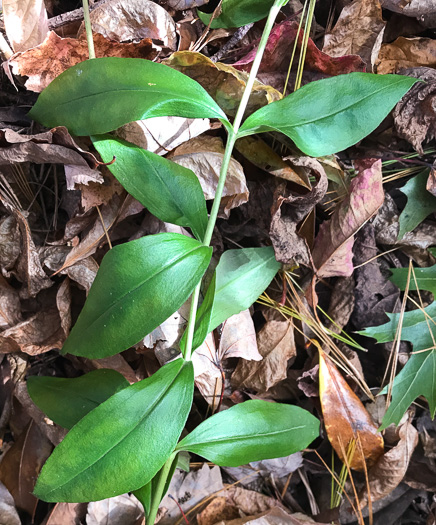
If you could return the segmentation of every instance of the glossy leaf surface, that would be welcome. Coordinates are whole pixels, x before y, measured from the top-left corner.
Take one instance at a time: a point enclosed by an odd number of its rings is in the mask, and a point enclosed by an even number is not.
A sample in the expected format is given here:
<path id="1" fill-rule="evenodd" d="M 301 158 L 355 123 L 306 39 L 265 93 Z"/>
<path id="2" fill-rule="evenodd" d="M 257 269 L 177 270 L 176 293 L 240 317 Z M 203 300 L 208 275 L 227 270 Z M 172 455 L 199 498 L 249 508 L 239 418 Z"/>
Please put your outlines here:
<path id="1" fill-rule="evenodd" d="M 114 247 L 105 256 L 81 313 L 63 348 L 63 352 L 93 358 L 101 358 L 116 354 L 139 342 L 142 338 L 156 328 L 186 301 L 208 266 L 212 250 L 195 240 L 179 234 L 164 233 L 149 236 Z"/>
<path id="2" fill-rule="evenodd" d="M 45 501 L 87 502 L 111 497 L 141 488 L 149 482 L 162 466 L 175 447 L 186 421 L 192 403 L 193 389 L 193 368 L 191 362 L 185 362 L 179 359 L 163 367 L 151 377 L 123 389 L 96 408 L 77 423 L 47 461 L 36 484 L 35 495 Z"/>
<path id="3" fill-rule="evenodd" d="M 371 465 L 383 454 L 384 448 L 383 439 L 372 419 L 360 400 L 350 387 L 329 357 L 320 349 L 319 354 L 319 388 L 322 411 L 329 441 L 341 460 L 343 461 L 352 440 L 354 440 L 356 448 L 350 460 L 350 467 L 359 470 L 364 470 L 364 464 Z M 357 444 L 358 439 L 362 445 L 361 450 Z"/>
<path id="4" fill-rule="evenodd" d="M 405 312 L 403 318 L 400 339 L 413 343 L 413 352 L 403 369 L 395 377 L 392 389 L 392 401 L 383 419 L 381 429 L 384 429 L 392 423 L 398 425 L 403 415 L 416 398 L 422 395 L 427 399 L 431 416 L 434 417 L 436 412 L 436 390 L 435 386 L 436 370 L 436 350 L 434 346 L 436 331 L 434 322 L 436 318 L 436 300 L 422 310 L 418 309 Z M 379 343 L 394 341 L 396 335 L 400 314 L 387 314 L 390 320 L 383 325 L 367 328 L 360 333 L 366 336 L 375 338 Z M 421 290 L 427 290 L 436 295 L 436 266 L 428 268 L 418 268 L 414 269 L 415 276 L 410 277 L 409 290 L 416 290 L 417 286 Z M 394 273 L 391 279 L 402 291 L 406 288 L 408 277 L 408 268 L 390 270 Z"/>
<path id="5" fill-rule="evenodd" d="M 214 29 L 217 28 L 225 28 L 240 27 L 262 19 L 267 17 L 270 10 L 274 3 L 274 0 L 223 0 L 221 6 L 221 14 L 213 20 L 210 27 Z M 205 25 L 209 24 L 212 15 L 204 13 L 198 10 L 198 15 Z"/>
<path id="6" fill-rule="evenodd" d="M 206 203 L 200 183 L 195 174 L 190 170 L 158 155 L 145 150 L 135 145 L 115 137 L 105 136 L 96 136 L 92 138 L 95 147 L 102 157 L 104 162 L 111 162 L 114 156 L 116 161 L 108 167 L 117 179 L 129 193 L 146 207 L 150 212 L 163 221 L 186 227 L 191 227 L 194 233 L 199 240 L 203 239 L 208 219 Z"/>
<path id="7" fill-rule="evenodd" d="M 263 459 L 269 459 L 286 456 L 306 448 L 319 434 L 319 421 L 308 412 L 299 407 L 257 400 L 252 400 L 236 405 L 229 409 L 214 415 L 202 423 L 178 444 L 177 450 L 186 450 L 202 456 L 220 466 L 236 466 Z"/>
<path id="8" fill-rule="evenodd" d="M 113 130 L 129 122 L 159 116 L 180 116 L 190 118 L 218 118 L 230 126 L 225 115 L 216 103 L 198 83 L 170 67 L 143 59 L 111 57 L 104 57 L 82 62 L 62 73 L 41 93 L 29 116 L 47 127 L 66 126 L 73 135 L 89 135 L 102 134 Z"/>
<path id="9" fill-rule="evenodd" d="M 129 382 L 117 371 L 110 369 L 95 370 L 77 378 L 65 378 L 32 376 L 28 378 L 27 383 L 28 392 L 34 402 L 51 420 L 67 429 L 71 428 L 89 412 L 120 390 L 129 386 Z"/>
<path id="10" fill-rule="evenodd" d="M 410 77 L 397 75 L 378 75 L 367 73 L 351 73 L 309 83 L 287 97 L 263 107 L 247 118 L 239 132 L 240 136 L 269 131 L 279 131 L 291 138 L 304 153 L 316 157 L 332 154 L 343 150 L 355 144 L 374 130 L 417 80 Z"/>

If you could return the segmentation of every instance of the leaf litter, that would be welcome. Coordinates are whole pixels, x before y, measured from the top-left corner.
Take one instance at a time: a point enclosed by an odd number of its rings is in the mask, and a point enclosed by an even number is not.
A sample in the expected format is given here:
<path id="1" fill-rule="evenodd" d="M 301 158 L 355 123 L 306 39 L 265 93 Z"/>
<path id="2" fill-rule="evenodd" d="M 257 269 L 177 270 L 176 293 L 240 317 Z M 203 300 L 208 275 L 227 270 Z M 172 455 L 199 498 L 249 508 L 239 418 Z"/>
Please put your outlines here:
<path id="1" fill-rule="evenodd" d="M 316 481 L 320 473 L 335 486 L 339 477 L 346 494 L 341 501 L 341 517 L 353 502 L 352 522 L 360 522 L 359 511 L 382 516 L 387 525 L 399 517 L 390 502 L 403 498 L 401 514 L 423 524 L 431 519 L 436 430 L 432 419 L 435 409 L 434 291 L 435 195 L 434 170 L 436 117 L 435 94 L 435 14 L 432 0 L 359 0 L 334 3 L 332 11 L 318 1 L 313 29 L 306 41 L 299 24 L 303 3 L 291 1 L 273 30 L 246 114 L 281 98 L 288 74 L 287 92 L 293 91 L 298 74 L 296 63 L 289 67 L 294 42 L 297 55 L 306 52 L 301 84 L 355 70 L 405 74 L 421 80 L 395 107 L 391 116 L 366 140 L 340 154 L 314 159 L 302 155 L 291 141 L 273 132 L 238 140 L 213 241 L 216 256 L 236 246 L 272 246 L 283 268 L 267 291 L 268 300 L 234 316 L 212 333 L 194 356 L 198 392 L 190 418 L 195 425 L 215 410 L 224 410 L 247 399 L 284 400 L 313 411 L 325 424 L 313 451 L 232 469 L 211 466 L 192 456 L 190 474 L 178 470 L 162 508 L 160 523 L 176 523 L 181 517 L 178 501 L 190 522 L 201 525 L 292 524 L 323 522 L 332 505 Z M 0 310 L 1 423 L 0 520 L 6 524 L 32 523 L 141 523 L 144 515 L 131 495 L 93 503 L 45 505 L 31 494 L 37 474 L 53 445 L 61 440 L 65 432 L 36 409 L 26 392 L 25 375 L 75 377 L 93 369 L 108 368 L 119 371 L 132 383 L 150 375 L 178 352 L 189 305 L 184 306 L 136 347 L 109 359 L 89 360 L 59 354 L 63 344 L 82 307 L 104 254 L 114 245 L 160 231 L 175 231 L 173 226 L 161 223 L 123 190 L 99 159 L 89 140 L 72 138 L 66 128 L 31 127 L 20 108 L 29 109 L 38 94 L 64 70 L 89 58 L 81 19 L 59 26 L 59 16 L 69 18 L 66 5 L 35 0 L 4 1 L 2 19 L 11 50 L 2 47 L 8 78 L 0 95 Z M 197 18 L 196 7 L 210 8 L 205 0 L 170 0 L 122 3 L 117 0 L 97 1 L 91 15 L 97 56 L 138 57 L 165 63 L 196 79 L 231 117 L 238 106 L 259 41 L 261 21 L 239 36 L 237 30 L 216 29 L 200 40 L 206 28 Z M 216 121 L 163 117 L 127 124 L 115 134 L 195 171 L 207 200 L 214 197 L 226 133 Z M 398 359 L 390 406 L 382 395 L 372 402 L 366 394 L 380 392 L 388 381 L 393 360 Z M 415 270 L 408 283 L 407 268 L 411 258 Z M 330 442 L 337 456 L 332 468 Z M 359 383 L 354 382 L 351 370 L 358 371 Z M 331 357 L 318 350 L 319 340 Z"/>

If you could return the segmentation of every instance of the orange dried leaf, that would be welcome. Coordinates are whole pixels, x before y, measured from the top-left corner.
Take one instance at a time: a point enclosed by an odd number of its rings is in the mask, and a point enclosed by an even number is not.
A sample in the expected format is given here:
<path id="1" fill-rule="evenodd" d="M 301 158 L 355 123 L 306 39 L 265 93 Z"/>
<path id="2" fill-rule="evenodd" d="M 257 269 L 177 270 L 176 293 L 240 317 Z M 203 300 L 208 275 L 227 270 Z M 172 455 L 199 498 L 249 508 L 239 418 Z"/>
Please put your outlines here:
<path id="1" fill-rule="evenodd" d="M 319 379 L 320 389 L 320 397 L 325 426 L 329 440 L 340 459 L 344 462 L 344 454 L 352 440 L 360 440 L 362 447 L 357 447 L 350 461 L 350 467 L 356 470 L 364 470 L 364 462 L 369 466 L 375 463 L 378 458 L 383 454 L 384 448 L 383 439 L 371 417 L 359 399 L 349 386 L 328 356 L 320 349 L 319 353 L 320 357 Z"/>

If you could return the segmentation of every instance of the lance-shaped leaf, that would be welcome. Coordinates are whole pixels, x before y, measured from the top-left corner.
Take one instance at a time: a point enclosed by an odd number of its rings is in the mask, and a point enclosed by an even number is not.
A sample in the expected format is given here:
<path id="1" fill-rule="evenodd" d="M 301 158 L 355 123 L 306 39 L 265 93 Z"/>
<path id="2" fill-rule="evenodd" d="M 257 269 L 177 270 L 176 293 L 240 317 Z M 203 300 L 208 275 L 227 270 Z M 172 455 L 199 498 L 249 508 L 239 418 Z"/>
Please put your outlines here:
<path id="1" fill-rule="evenodd" d="M 212 416 L 202 423 L 178 444 L 177 450 L 185 450 L 202 456 L 218 465 L 232 467 L 263 459 L 269 459 L 286 456 L 306 448 L 319 434 L 319 421 L 307 411 L 295 406 L 274 403 L 258 400 L 251 400 L 237 405 Z"/>
<path id="2" fill-rule="evenodd" d="M 212 249 L 203 245 L 198 241 L 179 234 L 165 233 L 145 237 L 115 247 L 106 254 L 88 296 L 83 309 L 63 348 L 63 352 L 90 358 L 101 358 L 116 354 L 139 342 L 142 338 L 156 328 L 185 302 L 201 278 L 210 261 Z"/>
<path id="3" fill-rule="evenodd" d="M 259 248 L 249 248 L 229 250 L 223 254 L 218 264 L 212 281 L 208 289 L 204 300 L 197 313 L 196 324 L 196 332 L 194 336 L 193 349 L 197 348 L 201 345 L 208 333 L 214 329 L 230 317 L 247 309 L 254 303 L 271 282 L 281 265 L 275 260 L 273 247 L 263 247 Z M 185 335 L 180 343 L 183 350 Z"/>
<path id="4" fill-rule="evenodd" d="M 266 17 L 274 3 L 274 0 L 223 0 L 221 6 L 221 14 L 213 20 L 210 26 L 212 28 L 225 28 L 240 27 L 262 19 Z M 204 13 L 198 10 L 198 15 L 205 25 L 209 24 L 212 15 Z M 287 3 L 287 0 L 283 4 Z"/>
<path id="5" fill-rule="evenodd" d="M 316 81 L 308 84 L 281 100 L 272 103 L 260 109 L 246 119 L 238 134 L 242 136 L 269 131 L 279 131 L 290 137 L 304 153 L 316 157 L 332 154 L 341 151 L 363 139 L 377 127 L 402 97 L 417 80 L 410 77 L 397 75 L 379 75 L 357 72 Z"/>
<path id="6" fill-rule="evenodd" d="M 103 499 L 139 489 L 148 483 L 162 466 L 174 449 L 185 424 L 192 403 L 193 389 L 193 363 L 176 360 L 162 368 L 151 377 L 125 388 L 100 405 L 78 422 L 55 450 L 44 466 L 35 488 L 35 495 L 45 501 L 85 502 Z"/>
<path id="7" fill-rule="evenodd" d="M 88 413 L 121 389 L 129 386 L 129 382 L 117 371 L 110 369 L 95 370 L 77 378 L 65 378 L 32 376 L 28 378 L 27 383 L 28 392 L 34 402 L 51 420 L 69 430 Z"/>
<path id="8" fill-rule="evenodd" d="M 108 166 L 110 170 L 127 191 L 147 208 L 157 217 L 163 221 L 186 227 L 190 227 L 199 240 L 203 239 L 208 219 L 206 203 L 199 180 L 192 171 L 171 161 L 118 138 L 107 136 L 96 136 L 92 138 L 95 147 L 102 157 L 104 162 L 111 162 L 115 156 L 115 162 Z"/>
<path id="9" fill-rule="evenodd" d="M 190 118 L 220 118 L 226 126 L 231 127 L 224 113 L 214 101 L 198 83 L 170 67 L 143 59 L 111 57 L 93 59 L 79 63 L 58 76 L 40 95 L 29 116 L 48 127 L 66 126 L 73 135 L 89 135 L 102 134 L 115 129 L 129 122 L 160 116 L 178 116 Z"/>
<path id="10" fill-rule="evenodd" d="M 323 223 L 315 240 L 312 256 L 318 277 L 345 276 L 351 276 L 354 270 L 353 263 L 353 254 L 354 236 L 361 227 L 374 215 L 384 202 L 384 194 L 382 180 L 382 165 L 380 160 L 367 159 L 355 164 L 359 173 L 351 182 L 348 193 L 342 202 L 337 205 L 331 219 Z"/>
<path id="11" fill-rule="evenodd" d="M 350 446 L 354 439 L 355 451 L 349 461 L 351 468 L 358 470 L 364 470 L 364 464 L 373 465 L 383 453 L 384 449 L 383 439 L 371 417 L 359 399 L 349 386 L 328 356 L 319 348 L 319 383 L 321 406 L 328 438 L 332 446 L 342 461 L 348 452 Z M 361 448 L 357 442 L 360 441 Z"/>
<path id="12" fill-rule="evenodd" d="M 406 312 L 403 318 L 400 339 L 413 343 L 413 352 L 406 364 L 394 380 L 392 388 L 392 398 L 391 403 L 383 419 L 381 429 L 384 429 L 392 423 L 398 425 L 403 415 L 416 398 L 422 395 L 427 399 L 432 418 L 436 412 L 436 390 L 435 386 L 436 370 L 436 351 L 435 346 L 436 330 L 434 322 L 436 318 L 436 300 L 425 308 Z M 375 338 L 379 343 L 394 341 L 401 314 L 387 314 L 390 319 L 388 323 L 375 327 L 370 327 L 360 332 L 363 335 Z M 428 268 L 413 269 L 415 274 L 410 280 L 409 286 L 410 290 L 416 290 L 417 286 L 422 290 L 428 290 L 436 294 L 436 266 Z M 406 287 L 408 276 L 408 269 L 394 269 L 391 280 L 403 291 Z"/>

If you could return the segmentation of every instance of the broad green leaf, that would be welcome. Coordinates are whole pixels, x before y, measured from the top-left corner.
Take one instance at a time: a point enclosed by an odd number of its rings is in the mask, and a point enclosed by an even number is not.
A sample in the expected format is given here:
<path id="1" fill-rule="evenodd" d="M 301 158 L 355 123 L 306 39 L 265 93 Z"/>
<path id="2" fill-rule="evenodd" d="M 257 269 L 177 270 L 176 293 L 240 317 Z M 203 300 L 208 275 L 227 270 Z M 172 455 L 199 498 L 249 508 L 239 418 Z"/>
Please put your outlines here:
<path id="1" fill-rule="evenodd" d="M 107 253 L 103 260 L 82 311 L 63 347 L 63 352 L 90 358 L 101 358 L 113 355 L 124 350 L 137 343 L 172 314 L 186 301 L 201 278 L 210 261 L 212 249 L 204 246 L 198 241 L 179 234 L 164 233 L 141 238 L 115 247 Z"/>
<path id="2" fill-rule="evenodd" d="M 34 495 L 45 501 L 85 502 L 103 499 L 139 489 L 151 480 L 174 450 L 191 408 L 193 393 L 193 368 L 191 363 L 179 359 L 163 367 L 151 377 L 127 387 L 111 397 L 88 414 L 76 424 L 46 462 L 35 487 Z"/>
<path id="3" fill-rule="evenodd" d="M 65 428 L 70 429 L 89 412 L 120 390 L 129 386 L 129 382 L 117 371 L 108 369 L 95 370 L 77 378 L 65 378 L 32 376 L 28 378 L 27 383 L 28 392 L 34 402 L 51 420 Z"/>
<path id="4" fill-rule="evenodd" d="M 95 147 L 102 157 L 104 162 L 110 162 L 115 156 L 115 162 L 108 166 L 110 170 L 127 191 L 157 217 L 163 221 L 191 228 L 198 239 L 202 241 L 206 229 L 208 218 L 206 203 L 199 180 L 192 171 L 171 161 L 118 138 L 107 136 L 96 136 L 92 138 Z"/>
<path id="5" fill-rule="evenodd" d="M 355 144 L 374 130 L 382 121 L 406 92 L 407 92 L 417 80 L 411 77 L 396 75 L 378 75 L 367 73 L 351 73 L 309 83 L 285 98 L 265 106 L 249 116 L 240 129 L 238 136 L 243 136 L 270 131 L 279 131 L 291 138 L 303 153 L 316 157 L 332 154 L 343 150 Z"/>
<path id="6" fill-rule="evenodd" d="M 274 0 L 223 0 L 221 6 L 221 14 L 213 20 L 210 26 L 212 29 L 221 28 L 225 28 L 240 27 L 260 20 L 267 17 L 271 8 L 274 4 Z M 197 12 L 199 17 L 205 25 L 209 24 L 212 15 L 204 13 L 198 10 Z"/>
<path id="7" fill-rule="evenodd" d="M 426 186 L 429 173 L 428 168 L 411 179 L 399 190 L 407 196 L 407 202 L 399 218 L 399 229 L 398 240 L 401 240 L 406 233 L 414 230 L 427 216 L 436 211 L 436 197 L 426 190 Z"/>
<path id="8" fill-rule="evenodd" d="M 109 132 L 129 122 L 159 116 L 178 116 L 190 118 L 217 118 L 230 128 L 226 115 L 198 83 L 170 67 L 143 59 L 111 57 L 106 57 L 84 61 L 70 68 L 56 78 L 40 95 L 29 116 L 47 127 L 66 126 L 73 135 L 95 135 Z"/>
<path id="9" fill-rule="evenodd" d="M 269 459 L 286 456 L 306 448 L 319 434 L 319 421 L 308 412 L 298 407 L 258 400 L 252 400 L 237 405 L 212 416 L 201 424 L 178 444 L 177 450 L 185 450 L 199 455 L 220 466 L 232 467 L 263 459 Z"/>
<path id="10" fill-rule="evenodd" d="M 392 393 L 392 401 L 384 417 L 381 428 L 384 429 L 392 423 L 398 424 L 405 412 L 417 397 L 422 395 L 427 399 L 432 417 L 434 417 L 436 410 L 436 350 L 434 346 L 436 335 L 436 300 L 422 311 L 418 309 L 404 313 L 400 338 L 413 343 L 413 351 L 408 361 L 399 374 L 394 378 Z M 401 314 L 387 314 L 390 320 L 382 326 L 370 327 L 360 332 L 363 335 L 374 338 L 380 343 L 394 341 Z M 436 290 L 436 266 L 429 268 L 414 269 L 415 275 L 410 281 L 410 290 L 416 290 L 416 284 L 420 290 L 428 290 L 435 294 Z M 392 281 L 403 290 L 406 286 L 408 269 L 392 269 L 393 274 Z"/>
<path id="11" fill-rule="evenodd" d="M 261 248 L 248 248 L 229 250 L 223 254 L 216 268 L 214 276 L 208 288 L 203 302 L 197 312 L 196 323 L 193 345 L 194 350 L 202 344 L 208 333 L 214 329 L 230 317 L 250 307 L 268 286 L 282 265 L 275 260 L 273 247 L 263 247 Z M 180 344 L 183 353 L 185 338 L 185 333 Z"/>

